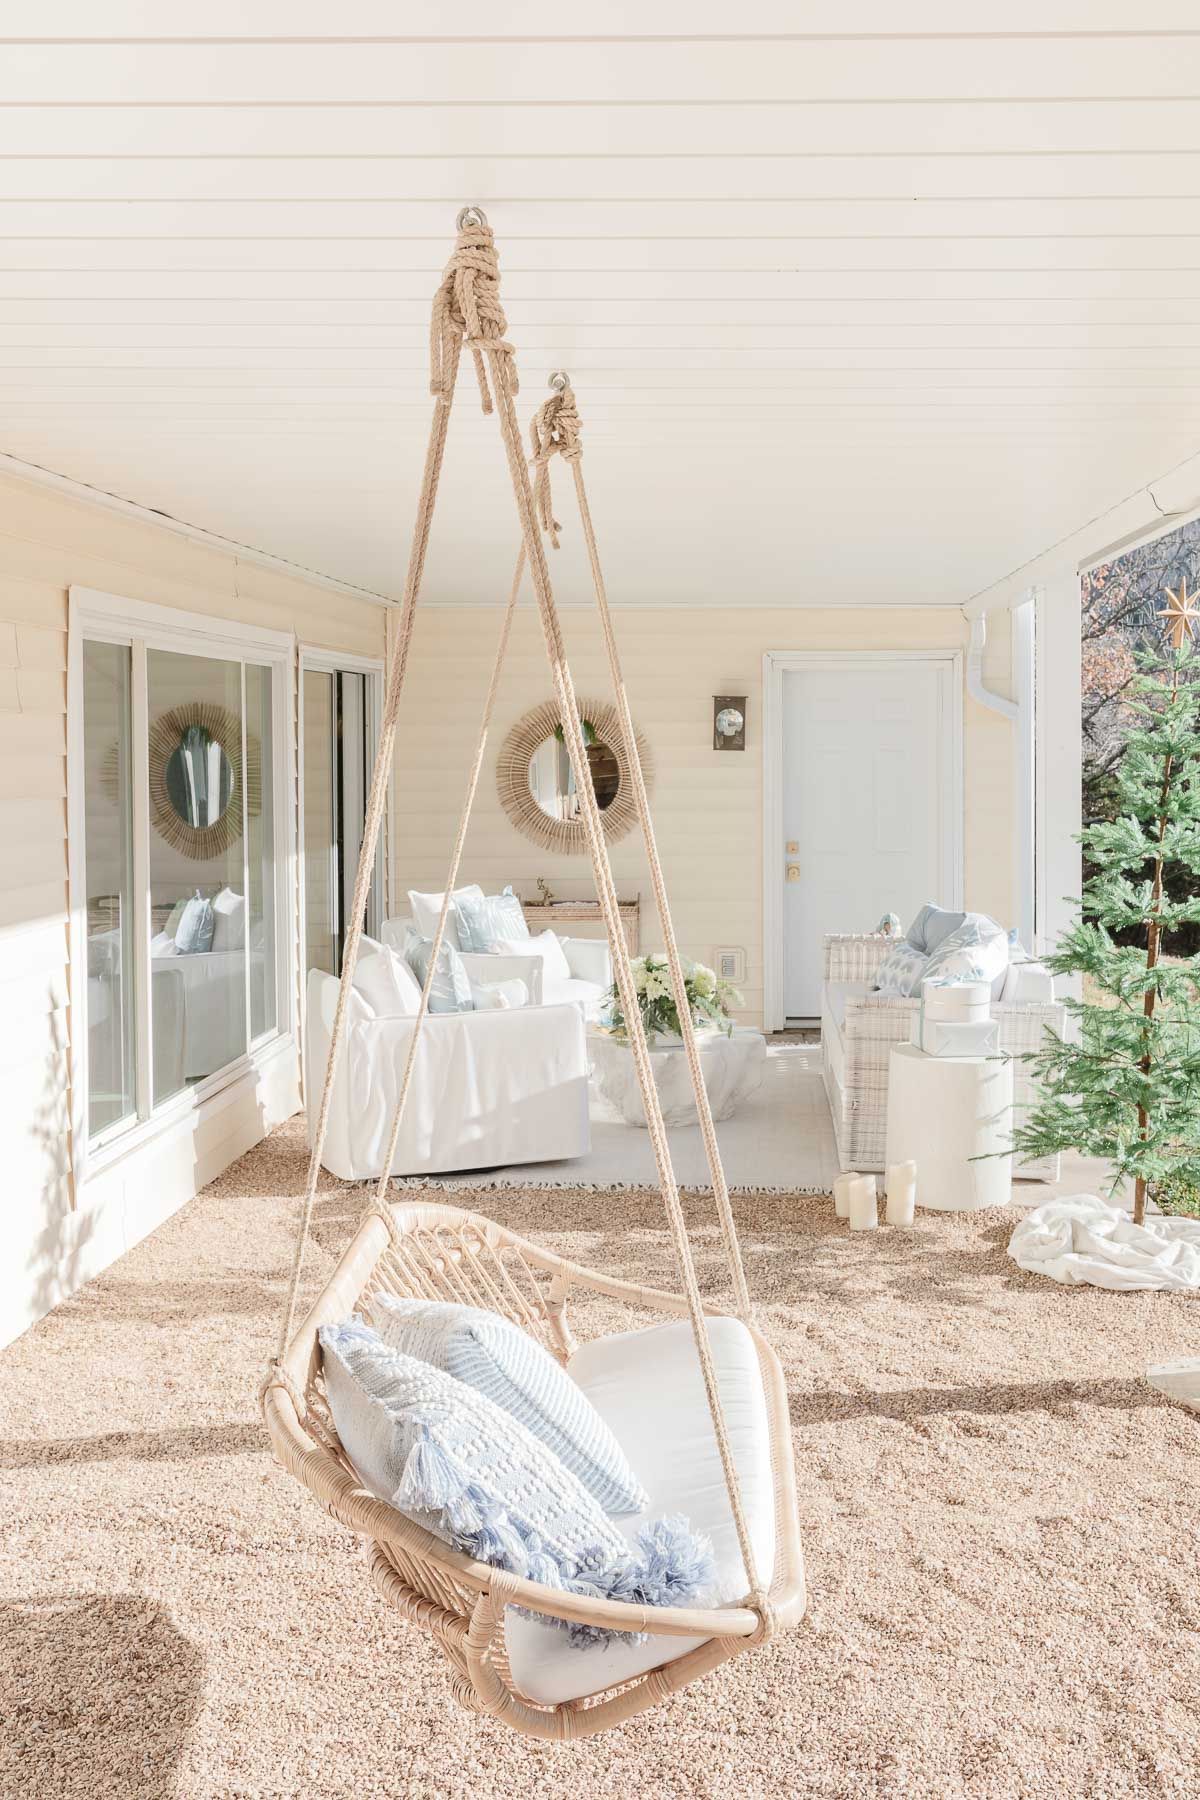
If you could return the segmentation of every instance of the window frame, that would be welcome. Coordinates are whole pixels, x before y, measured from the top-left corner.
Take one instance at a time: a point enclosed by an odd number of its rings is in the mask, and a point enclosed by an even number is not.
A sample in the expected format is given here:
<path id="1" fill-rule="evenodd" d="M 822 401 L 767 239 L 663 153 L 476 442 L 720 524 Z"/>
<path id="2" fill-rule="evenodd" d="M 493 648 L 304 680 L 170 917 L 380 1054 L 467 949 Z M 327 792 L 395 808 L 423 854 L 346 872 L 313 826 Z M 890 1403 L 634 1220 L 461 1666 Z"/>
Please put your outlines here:
<path id="1" fill-rule="evenodd" d="M 77 1187 L 202 1109 L 225 1090 L 281 1055 L 296 1055 L 295 967 L 297 955 L 294 713 L 296 689 L 294 634 L 176 609 L 74 585 L 68 591 L 67 744 L 68 927 L 71 1005 L 70 1060 L 72 1161 Z M 220 1068 L 154 1107 L 151 1090 L 153 1048 L 150 967 L 150 838 L 147 659 L 149 649 L 238 663 L 242 690 L 242 731 L 245 736 L 245 666 L 248 661 L 270 669 L 272 713 L 273 844 L 275 863 L 276 1027 L 251 1040 L 248 973 L 246 983 L 247 1049 Z M 88 1136 L 87 893 L 83 648 L 91 640 L 121 644 L 131 651 L 131 784 L 135 1115 Z M 243 810 L 243 871 L 248 854 Z"/>

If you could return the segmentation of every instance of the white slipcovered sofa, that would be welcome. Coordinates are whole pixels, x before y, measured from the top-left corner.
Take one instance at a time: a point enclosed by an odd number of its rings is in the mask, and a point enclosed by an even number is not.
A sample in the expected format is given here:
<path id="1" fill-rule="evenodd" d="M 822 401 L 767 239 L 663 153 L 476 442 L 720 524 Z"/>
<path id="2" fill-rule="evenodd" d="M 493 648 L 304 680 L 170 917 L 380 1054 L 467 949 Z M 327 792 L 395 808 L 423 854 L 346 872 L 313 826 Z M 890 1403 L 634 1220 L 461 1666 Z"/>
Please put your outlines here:
<path id="1" fill-rule="evenodd" d="M 570 1003 L 577 1006 L 589 1023 L 595 1020 L 613 979 L 610 948 L 605 940 L 558 937 L 558 941 L 564 953 L 570 972 L 569 978 L 547 978 L 542 957 L 459 951 L 470 981 L 483 986 L 520 978 L 525 984 L 530 1006 L 552 1006 Z M 384 921 L 380 934 L 381 942 L 402 954 L 408 932 L 413 928 L 411 917 L 399 914 Z"/>
<path id="2" fill-rule="evenodd" d="M 877 968 L 896 939 L 875 933 L 828 935 L 824 940 L 824 973 L 821 1008 L 822 1073 L 833 1120 L 840 1167 L 866 1173 L 884 1169 L 889 1060 L 892 1047 L 910 1039 L 919 999 L 889 997 L 872 991 Z M 1023 996 L 1022 964 L 1011 966 L 1001 1000 L 992 1004 L 992 1015 L 999 1025 L 999 1049 L 1016 1057 L 1039 1049 L 1047 1029 L 1062 1037 L 1066 1023 L 1066 1008 L 1058 1001 Z M 1027 1063 L 1014 1062 L 1014 1107 L 1017 1115 L 1035 1099 L 1036 1083 Z M 1061 1160 L 1056 1156 L 1018 1164 L 1013 1171 L 1018 1179 L 1056 1180 Z M 1024 979 L 1026 989 L 1045 991 L 1046 982 Z"/>
<path id="3" fill-rule="evenodd" d="M 576 1004 L 432 1014 L 425 1021 L 391 1174 L 405 1176 L 579 1157 L 589 1152 L 588 1066 L 583 1015 Z M 379 1177 L 414 1021 L 406 1016 L 377 1016 L 362 994 L 350 991 L 344 1039 L 334 1083 L 323 1163 L 337 1178 L 351 1180 Z M 304 1048 L 306 1108 L 311 1145 L 327 1064 L 339 983 L 316 969 L 308 977 Z"/>

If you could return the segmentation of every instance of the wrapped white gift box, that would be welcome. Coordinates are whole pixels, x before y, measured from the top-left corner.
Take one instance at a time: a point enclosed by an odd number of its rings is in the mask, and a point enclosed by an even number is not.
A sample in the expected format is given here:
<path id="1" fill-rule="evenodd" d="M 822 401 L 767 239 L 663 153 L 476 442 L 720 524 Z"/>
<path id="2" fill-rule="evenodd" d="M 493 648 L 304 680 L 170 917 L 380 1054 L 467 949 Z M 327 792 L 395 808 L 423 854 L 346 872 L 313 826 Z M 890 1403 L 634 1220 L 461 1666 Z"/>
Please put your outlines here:
<path id="1" fill-rule="evenodd" d="M 922 983 L 921 1004 L 913 1021 L 911 1043 L 929 1055 L 948 1057 L 990 1056 L 997 1053 L 999 1025 L 991 1017 L 991 987 L 987 982 L 942 982 L 935 978 Z"/>

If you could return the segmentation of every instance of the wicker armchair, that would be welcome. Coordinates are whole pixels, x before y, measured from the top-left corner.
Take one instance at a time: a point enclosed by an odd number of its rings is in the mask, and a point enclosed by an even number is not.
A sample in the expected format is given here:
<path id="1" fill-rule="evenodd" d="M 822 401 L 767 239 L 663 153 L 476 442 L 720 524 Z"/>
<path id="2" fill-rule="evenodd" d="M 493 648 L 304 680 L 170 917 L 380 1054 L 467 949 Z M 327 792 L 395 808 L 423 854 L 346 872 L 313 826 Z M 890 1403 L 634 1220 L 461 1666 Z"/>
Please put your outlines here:
<path id="1" fill-rule="evenodd" d="M 910 1039 L 918 1000 L 886 997 L 869 991 L 879 964 L 893 940 L 878 934 L 840 934 L 825 937 L 822 997 L 822 1072 L 832 1115 L 840 1165 L 866 1173 L 884 1168 L 889 1057 L 892 1047 Z M 1017 1057 L 1038 1049 L 1047 1029 L 1060 1037 L 1065 1030 L 1066 1012 L 1060 1002 L 994 1005 L 993 1014 L 999 1025 L 999 1048 Z M 1037 1087 L 1027 1064 L 1017 1061 L 1014 1070 L 1014 1102 L 1017 1113 L 1032 1104 Z M 1059 1176 L 1058 1156 L 1017 1164 L 1016 1178 L 1052 1181 Z"/>

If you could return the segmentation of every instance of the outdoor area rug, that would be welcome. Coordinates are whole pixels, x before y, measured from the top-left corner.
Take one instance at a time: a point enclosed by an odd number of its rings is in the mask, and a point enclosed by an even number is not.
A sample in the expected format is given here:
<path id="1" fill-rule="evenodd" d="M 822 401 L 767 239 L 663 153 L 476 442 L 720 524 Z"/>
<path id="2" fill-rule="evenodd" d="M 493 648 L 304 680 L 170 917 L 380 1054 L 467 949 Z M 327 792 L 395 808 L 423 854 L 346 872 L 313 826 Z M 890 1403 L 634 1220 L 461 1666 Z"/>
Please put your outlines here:
<path id="1" fill-rule="evenodd" d="M 821 1073 L 819 1047 L 769 1043 L 762 1085 L 740 1104 L 734 1116 L 717 1124 L 718 1141 L 729 1188 L 738 1192 L 828 1194 L 838 1170 L 835 1141 Z M 436 1185 L 451 1191 L 478 1187 L 657 1188 L 657 1175 L 647 1130 L 627 1124 L 593 1094 L 590 1155 L 565 1161 L 507 1166 L 500 1169 L 415 1178 L 411 1185 Z M 682 1187 L 711 1193 L 711 1179 L 698 1125 L 671 1127 L 668 1134 L 676 1178 Z"/>

